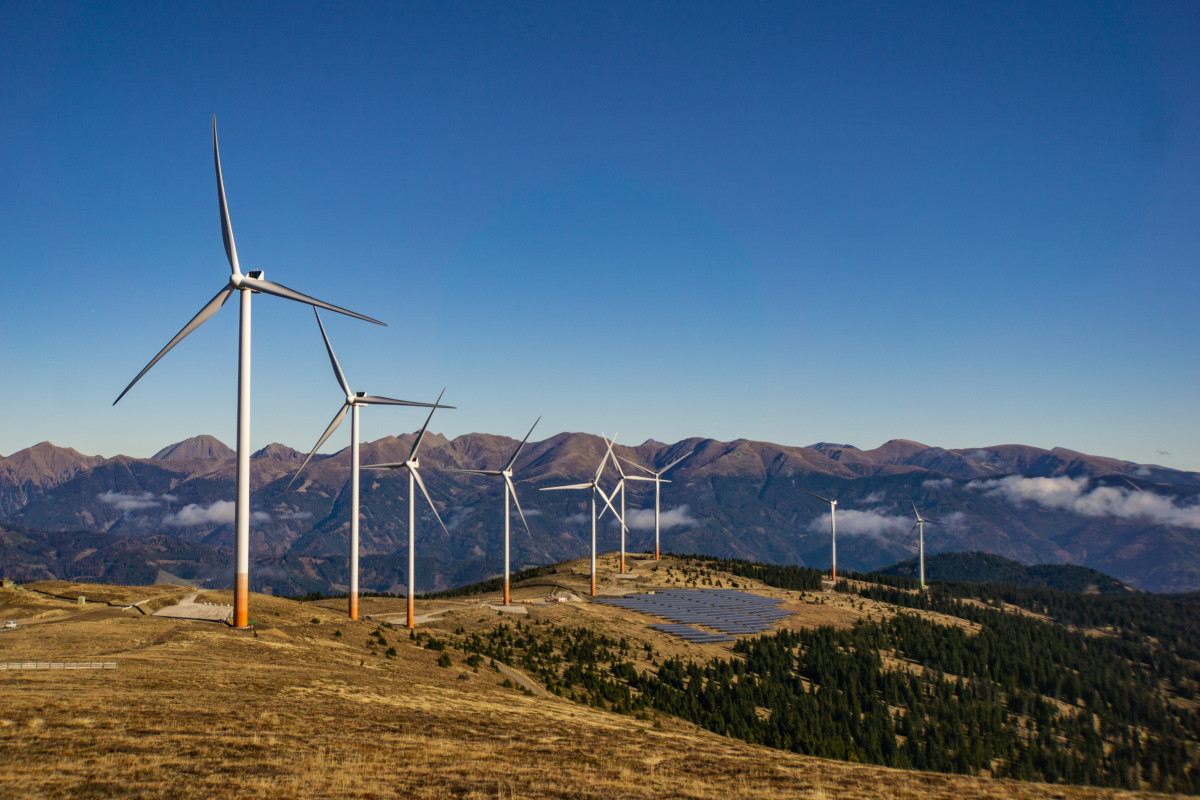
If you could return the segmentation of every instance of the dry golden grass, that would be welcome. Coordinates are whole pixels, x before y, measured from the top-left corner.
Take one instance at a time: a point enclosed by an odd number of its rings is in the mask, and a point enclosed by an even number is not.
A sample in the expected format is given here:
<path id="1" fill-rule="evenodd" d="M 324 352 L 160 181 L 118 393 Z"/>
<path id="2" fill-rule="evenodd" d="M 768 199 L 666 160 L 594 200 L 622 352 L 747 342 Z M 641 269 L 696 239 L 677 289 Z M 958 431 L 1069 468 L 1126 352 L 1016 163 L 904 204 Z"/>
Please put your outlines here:
<path id="1" fill-rule="evenodd" d="M 221 625 L 148 617 L 114 608 L 95 609 L 52 623 L 33 623 L 0 638 L 7 660 L 117 660 L 117 671 L 0 671 L 3 701 L 0 716 L 0 793 L 23 798 L 521 798 L 694 798 L 698 800 L 741 798 L 1020 798 L 1116 798 L 1148 795 L 899 771 L 811 758 L 750 745 L 666 717 L 643 721 L 501 686 L 504 676 L 486 666 L 472 672 L 461 653 L 449 649 L 451 668 L 437 667 L 439 653 L 414 646 L 405 630 L 381 628 L 396 657 L 368 641 L 376 621 L 349 622 L 337 601 L 313 605 L 253 594 L 250 617 L 258 621 L 255 631 L 236 631 Z M 647 619 L 632 619 L 619 609 L 589 604 L 531 606 L 530 618 L 589 625 L 695 658 L 729 652 L 710 645 L 698 648 L 646 629 Z M 444 639 L 456 628 L 489 628 L 502 618 L 466 599 L 426 629 Z M 371 601 L 372 614 L 403 609 L 403 601 L 381 599 Z M 206 592 L 198 599 L 221 603 L 228 593 Z M 422 610 L 454 606 L 450 601 L 428 601 Z M 15 592 L 0 591 L 3 603 Z"/>

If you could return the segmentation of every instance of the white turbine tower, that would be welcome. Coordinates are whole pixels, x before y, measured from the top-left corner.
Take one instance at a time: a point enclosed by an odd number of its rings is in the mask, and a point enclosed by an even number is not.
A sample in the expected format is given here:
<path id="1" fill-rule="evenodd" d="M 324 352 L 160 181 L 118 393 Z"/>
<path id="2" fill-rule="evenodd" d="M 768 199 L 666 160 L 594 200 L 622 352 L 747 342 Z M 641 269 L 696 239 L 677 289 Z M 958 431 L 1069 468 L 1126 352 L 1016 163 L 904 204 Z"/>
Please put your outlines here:
<path id="1" fill-rule="evenodd" d="M 504 606 L 510 605 L 510 497 L 515 504 L 527 534 L 532 537 L 521 509 L 513 481 L 513 468 L 516 460 L 522 451 L 532 431 L 540 419 L 540 416 L 535 422 L 503 468 L 498 470 L 480 470 L 444 469 L 440 471 L 501 477 L 504 481 L 505 487 L 504 510 Z"/>
<path id="2" fill-rule="evenodd" d="M 832 579 L 836 582 L 836 557 L 837 553 L 836 548 L 836 514 L 837 500 L 824 497 L 801 487 L 798 487 L 805 493 L 819 500 L 830 504 L 831 524 L 832 567 L 831 568 Z"/>
<path id="3" fill-rule="evenodd" d="M 265 279 L 262 271 L 241 272 L 225 197 L 214 115 L 213 122 L 213 141 L 219 205 L 223 240 L 231 274 L 228 282 L 200 311 L 138 374 L 114 401 L 114 406 L 167 352 L 214 315 L 236 290 L 240 293 L 240 315 L 238 381 L 236 497 L 236 578 L 234 590 L 234 626 L 240 628 L 248 626 L 248 570 L 249 560 L 250 478 L 249 469 L 250 451 L 249 434 L 250 412 L 251 298 L 253 293 L 263 293 L 316 306 L 381 325 L 385 323 L 321 301 Z"/>
<path id="4" fill-rule="evenodd" d="M 611 509 L 616 517 L 616 510 L 612 507 L 610 497 L 599 487 L 599 480 L 609 458 L 612 452 L 612 443 L 608 442 L 608 447 L 598 467 L 594 476 L 589 482 L 569 485 L 543 488 L 539 491 L 570 490 L 591 489 L 591 538 L 590 589 L 591 596 L 596 596 L 596 525 L 597 521 L 596 506 L 596 498 L 597 492 L 604 501 L 607 508 Z"/>
<path id="5" fill-rule="evenodd" d="M 937 521 L 922 517 L 914 502 L 911 503 L 916 517 L 916 521 L 910 530 L 909 535 L 915 529 L 919 530 L 919 567 L 920 587 L 923 592 L 926 588 L 925 579 L 924 550 L 924 542 L 923 529 L 925 524 L 941 524 Z"/>
<path id="6" fill-rule="evenodd" d="M 655 485 L 655 559 L 660 560 L 660 488 L 662 483 L 671 481 L 663 479 L 662 475 L 687 458 L 696 451 L 693 450 L 672 462 L 660 470 L 656 471 L 651 470 L 623 457 L 617 457 L 653 477 L 648 478 L 639 476 L 627 476 L 629 480 L 653 481 Z"/>
<path id="7" fill-rule="evenodd" d="M 392 399 L 352 391 L 340 366 L 315 306 L 314 311 L 336 379 L 345 394 L 345 402 L 285 489 L 285 493 L 290 490 L 316 452 L 336 430 L 350 411 L 351 418 L 351 445 L 350 450 L 351 468 L 351 519 L 350 534 L 349 619 L 358 620 L 360 488 L 359 457 L 359 411 L 361 407 L 371 405 L 389 405 L 429 407 L 433 404 Z M 444 408 L 454 408 L 449 406 L 438 406 Z"/>
<path id="8" fill-rule="evenodd" d="M 415 485 L 419 486 L 436 518 L 445 532 L 449 535 L 433 503 L 419 472 L 418 451 L 433 414 L 439 406 L 444 388 L 428 416 L 414 443 L 409 456 L 404 462 L 398 462 L 364 465 L 364 469 L 384 470 L 407 469 L 409 478 L 408 565 L 407 628 L 415 628 L 414 619 L 415 585 Z"/>

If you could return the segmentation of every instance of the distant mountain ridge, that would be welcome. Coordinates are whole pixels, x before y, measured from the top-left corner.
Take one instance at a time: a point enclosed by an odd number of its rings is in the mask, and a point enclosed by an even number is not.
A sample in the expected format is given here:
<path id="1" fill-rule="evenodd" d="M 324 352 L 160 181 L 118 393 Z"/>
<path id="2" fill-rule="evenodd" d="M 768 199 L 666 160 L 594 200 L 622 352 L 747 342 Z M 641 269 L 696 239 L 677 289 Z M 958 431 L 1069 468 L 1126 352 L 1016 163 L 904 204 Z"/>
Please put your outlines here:
<path id="1" fill-rule="evenodd" d="M 826 442 L 804 448 L 757 441 L 690 438 L 678 442 L 615 446 L 615 453 L 647 466 L 660 466 L 693 451 L 663 485 L 663 549 L 758 561 L 828 567 L 828 508 L 798 490 L 802 487 L 838 499 L 839 568 L 867 572 L 912 556 L 911 503 L 945 524 L 926 529 L 927 553 L 985 550 L 1024 564 L 1070 562 L 1101 570 L 1143 590 L 1176 592 L 1200 590 L 1200 474 L 1068 451 L 1013 445 L 948 450 L 898 438 L 870 451 Z M 235 458 L 232 450 L 209 435 L 166 446 L 150 459 L 90 456 L 45 443 L 0 459 L 0 519 L 35 530 L 171 536 L 215 550 L 230 546 Z M 474 433 L 452 439 L 430 432 L 421 452 L 427 485 L 451 534 L 444 533 L 423 505 L 418 507 L 417 558 L 427 560 L 419 590 L 442 588 L 495 575 L 501 566 L 502 485 L 436 468 L 498 468 L 518 444 L 513 437 Z M 306 569 L 298 559 L 318 559 L 322 580 L 343 581 L 348 522 L 348 449 L 314 458 L 290 492 L 283 491 L 305 455 L 280 443 L 257 450 L 252 460 L 252 552 L 255 563 L 278 563 L 279 570 Z M 606 448 L 601 437 L 582 433 L 561 433 L 528 444 L 517 464 L 517 487 L 533 536 L 518 525 L 513 537 L 514 567 L 564 560 L 588 553 L 587 495 L 582 492 L 537 492 L 537 487 L 589 479 Z M 398 590 L 388 559 L 406 557 L 407 482 L 401 474 L 371 472 L 362 477 L 362 553 L 383 565 L 364 589 Z M 629 484 L 629 549 L 653 549 L 653 487 Z M 407 433 L 361 444 L 363 464 L 404 460 L 416 434 Z M 615 549 L 618 537 L 607 515 L 598 531 L 601 550 Z M 610 465 L 603 480 L 610 489 L 617 478 Z"/>

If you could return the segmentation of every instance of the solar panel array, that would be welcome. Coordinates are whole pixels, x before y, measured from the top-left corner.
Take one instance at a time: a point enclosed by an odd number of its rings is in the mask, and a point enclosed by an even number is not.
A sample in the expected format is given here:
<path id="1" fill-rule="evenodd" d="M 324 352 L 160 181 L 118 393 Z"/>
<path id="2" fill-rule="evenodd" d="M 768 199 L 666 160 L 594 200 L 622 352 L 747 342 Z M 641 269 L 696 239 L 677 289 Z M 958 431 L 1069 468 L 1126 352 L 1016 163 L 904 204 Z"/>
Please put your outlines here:
<path id="1" fill-rule="evenodd" d="M 595 598 L 599 602 L 664 618 L 678 624 L 654 625 L 650 627 L 696 642 L 719 642 L 732 641 L 734 636 L 760 633 L 770 628 L 779 620 L 792 613 L 778 608 L 779 600 L 739 591 L 726 589 L 670 589 L 651 594 L 629 595 L 617 598 Z M 721 632 L 714 633 L 693 627 L 699 625 Z"/>

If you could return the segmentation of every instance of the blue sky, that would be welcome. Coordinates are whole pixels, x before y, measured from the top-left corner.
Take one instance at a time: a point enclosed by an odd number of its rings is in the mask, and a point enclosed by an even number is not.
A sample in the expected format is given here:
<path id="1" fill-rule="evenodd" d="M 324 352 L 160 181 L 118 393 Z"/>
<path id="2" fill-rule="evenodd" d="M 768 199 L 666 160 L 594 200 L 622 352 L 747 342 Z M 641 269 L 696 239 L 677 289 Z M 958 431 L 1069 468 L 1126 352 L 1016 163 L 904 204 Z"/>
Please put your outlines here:
<path id="1" fill-rule="evenodd" d="M 621 441 L 752 438 L 799 445 L 831 440 L 869 448 L 898 436 L 950 448 L 1021 442 L 1199 470 L 1200 321 L 1200 7 L 1193 3 L 830 3 L 198 4 L 3 4 L 0 8 L 2 222 L 0 455 L 47 440 L 89 453 L 143 455 L 200 432 L 234 443 L 237 307 L 233 302 L 158 364 L 115 409 L 110 404 L 128 381 L 226 281 L 208 128 L 217 114 L 229 207 L 242 264 L 288 286 L 389 322 L 387 329 L 325 314 L 327 329 L 353 387 L 375 394 L 430 401 L 444 385 L 456 411 L 438 413 L 431 428 L 451 436 L 474 431 L 520 436 L 542 414 L 536 438 L 562 431 L 620 432 Z M 341 403 L 309 310 L 262 296 L 254 301 L 253 447 L 278 441 L 307 451 Z M 421 412 L 373 408 L 363 415 L 364 440 L 419 428 Z M 324 449 L 345 447 L 348 429 Z"/>

